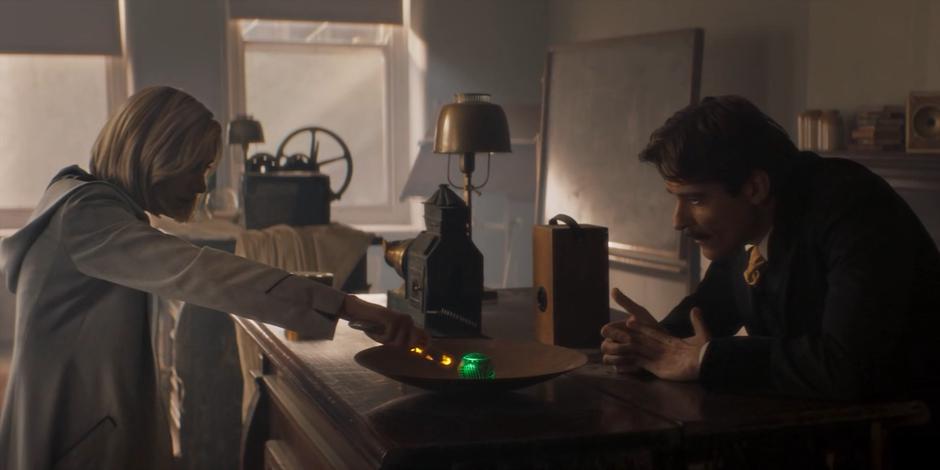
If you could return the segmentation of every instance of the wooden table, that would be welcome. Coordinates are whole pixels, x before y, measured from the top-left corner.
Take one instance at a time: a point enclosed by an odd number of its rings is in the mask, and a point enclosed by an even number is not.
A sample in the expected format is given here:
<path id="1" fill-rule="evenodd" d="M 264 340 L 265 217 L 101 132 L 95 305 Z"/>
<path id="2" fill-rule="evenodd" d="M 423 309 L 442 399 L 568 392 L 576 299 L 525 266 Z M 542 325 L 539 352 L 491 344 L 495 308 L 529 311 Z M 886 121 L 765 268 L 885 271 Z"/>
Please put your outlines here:
<path id="1" fill-rule="evenodd" d="M 806 440 L 822 439 L 821 451 L 829 450 L 830 436 L 856 436 L 848 445 L 857 446 L 859 435 L 876 467 L 883 452 L 879 444 L 883 426 L 926 420 L 928 410 L 919 402 L 853 404 L 708 393 L 700 385 L 666 382 L 647 376 L 621 376 L 594 362 L 571 374 L 514 392 L 464 401 L 403 385 L 356 365 L 354 353 L 376 344 L 341 321 L 333 341 L 290 342 L 284 339 L 281 328 L 233 317 L 258 346 L 263 358 L 256 373 L 257 399 L 243 442 L 243 467 L 252 469 L 351 468 L 476 468 L 482 466 L 576 468 L 682 467 L 691 462 L 714 460 L 718 451 L 744 455 L 780 450 L 784 456 L 796 446 L 805 449 Z M 502 290 L 497 304 L 484 304 L 484 331 L 492 337 L 532 338 L 531 289 Z M 757 441 L 757 445 L 742 448 L 742 442 Z"/>

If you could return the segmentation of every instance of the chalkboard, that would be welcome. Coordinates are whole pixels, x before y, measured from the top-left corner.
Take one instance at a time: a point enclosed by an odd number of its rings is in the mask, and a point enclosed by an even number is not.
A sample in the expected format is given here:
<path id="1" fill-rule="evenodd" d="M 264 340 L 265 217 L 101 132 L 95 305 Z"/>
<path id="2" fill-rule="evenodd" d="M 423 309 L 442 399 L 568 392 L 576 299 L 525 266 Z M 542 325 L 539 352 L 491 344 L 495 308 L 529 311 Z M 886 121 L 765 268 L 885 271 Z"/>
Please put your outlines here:
<path id="1" fill-rule="evenodd" d="M 674 198 L 666 193 L 661 178 L 655 168 L 638 160 L 638 155 L 648 142 L 651 133 L 676 111 L 699 100 L 703 32 L 700 28 L 680 31 L 616 38 L 549 48 L 544 79 L 542 118 L 539 152 L 537 213 L 541 224 L 558 213 L 568 214 L 581 223 L 601 225 L 609 227 L 610 252 L 612 260 L 675 272 L 685 271 L 687 267 L 685 240 L 672 227 Z"/>

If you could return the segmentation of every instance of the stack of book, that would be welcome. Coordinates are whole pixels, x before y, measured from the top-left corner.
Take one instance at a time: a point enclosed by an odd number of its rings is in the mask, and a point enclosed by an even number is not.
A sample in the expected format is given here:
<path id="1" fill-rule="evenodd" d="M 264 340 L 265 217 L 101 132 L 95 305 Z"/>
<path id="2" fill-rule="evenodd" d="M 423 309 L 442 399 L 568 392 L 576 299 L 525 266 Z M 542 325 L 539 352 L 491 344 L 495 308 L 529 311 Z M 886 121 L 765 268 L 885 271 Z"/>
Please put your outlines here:
<path id="1" fill-rule="evenodd" d="M 905 110 L 903 106 L 885 106 L 877 109 L 865 109 L 858 112 L 856 119 L 856 125 L 851 134 L 850 150 L 873 151 L 895 151 L 904 149 L 905 121 Z"/>

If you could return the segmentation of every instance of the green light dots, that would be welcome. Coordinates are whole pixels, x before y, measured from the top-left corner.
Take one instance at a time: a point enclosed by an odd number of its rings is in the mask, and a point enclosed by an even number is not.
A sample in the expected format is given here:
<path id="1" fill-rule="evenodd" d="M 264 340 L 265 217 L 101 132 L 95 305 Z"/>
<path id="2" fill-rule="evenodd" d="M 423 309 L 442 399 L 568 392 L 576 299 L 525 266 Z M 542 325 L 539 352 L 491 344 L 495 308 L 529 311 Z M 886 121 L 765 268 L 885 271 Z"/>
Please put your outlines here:
<path id="1" fill-rule="evenodd" d="M 481 353 L 472 352 L 462 356 L 458 367 L 459 377 L 463 379 L 495 379 L 495 371 L 489 357 Z"/>

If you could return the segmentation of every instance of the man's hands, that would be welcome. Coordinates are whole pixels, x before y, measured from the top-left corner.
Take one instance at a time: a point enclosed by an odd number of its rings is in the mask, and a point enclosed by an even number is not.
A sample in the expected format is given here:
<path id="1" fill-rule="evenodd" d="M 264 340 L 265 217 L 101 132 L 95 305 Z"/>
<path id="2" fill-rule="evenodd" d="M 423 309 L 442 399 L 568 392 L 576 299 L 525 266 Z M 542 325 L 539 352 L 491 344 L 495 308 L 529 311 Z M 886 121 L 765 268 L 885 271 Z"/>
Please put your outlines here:
<path id="1" fill-rule="evenodd" d="M 627 326 L 625 321 L 610 322 L 602 328 L 601 333 L 604 339 L 600 348 L 604 354 L 603 362 L 614 366 L 618 373 L 635 372 L 641 368 L 636 353 L 630 350 L 629 346 L 620 342 L 615 338 L 620 338 L 622 334 L 627 334 Z M 653 316 L 643 307 L 637 304 L 626 296 L 619 289 L 614 288 L 611 293 L 613 299 L 628 312 L 628 320 L 638 324 L 645 325 L 665 333 Z"/>
<path id="2" fill-rule="evenodd" d="M 364 301 L 352 295 L 346 295 L 343 305 L 344 316 L 351 321 L 366 321 L 384 326 L 384 330 L 380 333 L 366 333 L 369 337 L 378 342 L 401 348 L 407 349 L 417 345 L 423 346 L 427 344 L 429 337 L 425 331 L 414 326 L 413 322 L 410 316 L 396 312 L 381 306 Z"/>
<path id="3" fill-rule="evenodd" d="M 632 301 L 619 290 L 615 288 L 612 292 L 613 299 L 628 312 L 628 320 L 609 323 L 602 328 L 601 334 L 605 338 L 601 346 L 604 363 L 614 365 L 619 373 L 630 372 L 642 368 L 663 379 L 682 381 L 698 380 L 699 374 L 699 356 L 701 349 L 710 337 L 702 317 L 701 309 L 694 307 L 690 313 L 695 336 L 682 339 L 669 335 L 646 309 Z"/>

